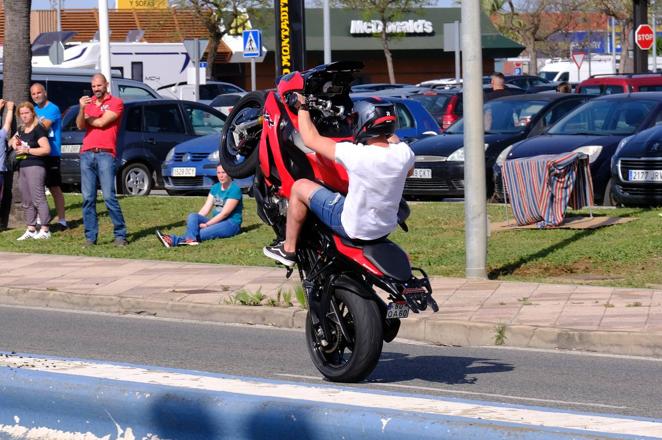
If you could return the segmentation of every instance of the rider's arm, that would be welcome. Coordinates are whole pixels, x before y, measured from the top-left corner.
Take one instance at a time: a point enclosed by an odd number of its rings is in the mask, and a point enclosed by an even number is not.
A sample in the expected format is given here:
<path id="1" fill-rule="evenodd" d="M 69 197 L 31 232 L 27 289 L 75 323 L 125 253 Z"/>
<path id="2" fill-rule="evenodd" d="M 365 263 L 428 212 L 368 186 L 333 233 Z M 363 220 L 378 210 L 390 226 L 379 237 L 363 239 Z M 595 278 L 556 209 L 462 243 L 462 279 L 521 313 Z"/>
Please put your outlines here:
<path id="1" fill-rule="evenodd" d="M 321 155 L 333 161 L 335 161 L 336 142 L 332 139 L 327 137 L 321 136 L 314 125 L 308 110 L 304 108 L 300 108 L 298 112 L 299 130 L 303 141 L 306 146 Z M 303 98 L 300 94 L 300 103 Z"/>

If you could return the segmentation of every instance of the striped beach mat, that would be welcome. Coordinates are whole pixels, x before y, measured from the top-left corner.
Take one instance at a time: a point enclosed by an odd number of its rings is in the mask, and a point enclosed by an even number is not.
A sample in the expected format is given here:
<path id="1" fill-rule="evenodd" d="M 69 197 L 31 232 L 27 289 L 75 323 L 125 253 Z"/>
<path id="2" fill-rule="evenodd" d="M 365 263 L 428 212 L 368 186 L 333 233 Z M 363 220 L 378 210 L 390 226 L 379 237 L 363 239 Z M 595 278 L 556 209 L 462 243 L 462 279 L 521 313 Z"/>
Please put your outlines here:
<path id="1" fill-rule="evenodd" d="M 535 224 L 540 228 L 559 225 L 563 222 L 568 205 L 575 209 L 593 205 L 593 192 L 588 154 L 573 152 L 568 154 L 538 156 L 527 158 L 506 160 L 503 166 L 503 182 L 507 200 L 509 199 L 517 225 L 524 225 Z"/>

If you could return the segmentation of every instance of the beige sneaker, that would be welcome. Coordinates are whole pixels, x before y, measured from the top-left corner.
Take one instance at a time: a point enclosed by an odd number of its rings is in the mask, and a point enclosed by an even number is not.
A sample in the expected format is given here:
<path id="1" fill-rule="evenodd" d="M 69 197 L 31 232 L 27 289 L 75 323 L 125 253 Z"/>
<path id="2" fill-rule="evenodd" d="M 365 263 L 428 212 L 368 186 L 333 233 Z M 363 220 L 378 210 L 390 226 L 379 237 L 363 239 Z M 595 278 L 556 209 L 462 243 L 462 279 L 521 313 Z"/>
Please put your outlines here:
<path id="1" fill-rule="evenodd" d="M 51 234 L 50 231 L 45 231 L 41 230 L 32 238 L 37 239 L 49 239 L 51 238 Z"/>
<path id="2" fill-rule="evenodd" d="M 24 233 L 24 234 L 17 238 L 17 241 L 21 241 L 29 239 L 33 239 L 36 238 L 37 234 L 38 234 L 36 230 L 34 231 L 30 231 L 28 228 Z"/>

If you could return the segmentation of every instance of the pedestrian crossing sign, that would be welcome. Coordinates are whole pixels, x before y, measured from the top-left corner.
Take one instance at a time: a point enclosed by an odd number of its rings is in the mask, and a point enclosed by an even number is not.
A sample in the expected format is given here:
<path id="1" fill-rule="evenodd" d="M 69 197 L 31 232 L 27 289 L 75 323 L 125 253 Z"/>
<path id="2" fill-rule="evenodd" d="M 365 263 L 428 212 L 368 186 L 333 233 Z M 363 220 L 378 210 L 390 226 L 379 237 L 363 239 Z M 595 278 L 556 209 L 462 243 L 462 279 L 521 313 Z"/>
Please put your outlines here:
<path id="1" fill-rule="evenodd" d="M 243 56 L 246 58 L 257 58 L 261 56 L 261 30 L 244 30 L 242 36 L 243 34 Z"/>

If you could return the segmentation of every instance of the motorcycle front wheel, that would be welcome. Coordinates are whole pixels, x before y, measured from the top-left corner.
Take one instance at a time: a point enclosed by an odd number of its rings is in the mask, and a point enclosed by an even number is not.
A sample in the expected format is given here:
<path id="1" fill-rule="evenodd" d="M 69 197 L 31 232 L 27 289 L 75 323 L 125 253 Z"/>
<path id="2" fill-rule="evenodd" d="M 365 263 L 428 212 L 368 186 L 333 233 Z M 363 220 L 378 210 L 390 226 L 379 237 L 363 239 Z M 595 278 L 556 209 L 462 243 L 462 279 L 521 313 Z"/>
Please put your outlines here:
<path id="1" fill-rule="evenodd" d="M 336 288 L 332 296 L 335 307 L 329 307 L 329 312 L 323 319 L 327 320 L 329 331 L 326 337 L 326 346 L 320 340 L 321 332 L 319 324 L 313 325 L 309 310 L 306 322 L 306 336 L 309 353 L 315 366 L 325 378 L 331 381 L 350 383 L 362 381 L 371 373 L 377 364 L 382 350 L 383 341 L 381 316 L 378 306 L 374 301 L 361 297 L 357 294 L 341 288 Z"/>
<path id="2" fill-rule="evenodd" d="M 262 131 L 262 124 L 261 120 L 266 96 L 265 92 L 258 91 L 246 94 L 233 108 L 224 124 L 219 147 L 219 160 L 227 174 L 234 178 L 245 178 L 254 174 L 257 166 L 259 145 Z"/>

